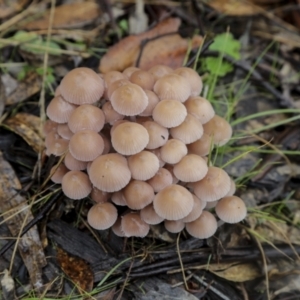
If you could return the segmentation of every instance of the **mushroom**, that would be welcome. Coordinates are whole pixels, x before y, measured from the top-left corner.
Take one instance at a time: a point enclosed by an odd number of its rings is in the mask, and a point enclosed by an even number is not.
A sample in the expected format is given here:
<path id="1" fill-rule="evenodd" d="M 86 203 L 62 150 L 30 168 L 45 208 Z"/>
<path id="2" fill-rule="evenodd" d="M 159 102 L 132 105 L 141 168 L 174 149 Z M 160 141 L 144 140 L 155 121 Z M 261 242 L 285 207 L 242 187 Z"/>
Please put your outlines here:
<path id="1" fill-rule="evenodd" d="M 148 233 L 150 229 L 150 227 L 147 223 L 142 220 L 139 213 L 137 212 L 130 212 L 123 216 L 122 215 L 121 225 L 121 229 L 125 236 L 128 237 L 134 236 L 137 237 L 145 237 Z"/>
<path id="2" fill-rule="evenodd" d="M 147 117 L 148 116 L 152 116 L 153 110 L 158 103 L 159 101 L 159 99 L 156 94 L 152 91 L 146 89 L 144 90 L 148 98 L 148 104 L 144 111 L 139 114 L 139 116 L 143 116 Z"/>
<path id="3" fill-rule="evenodd" d="M 169 133 L 168 129 L 164 127 L 153 121 L 147 121 L 142 123 L 143 127 L 145 127 L 148 133 L 149 137 L 149 141 L 147 145 L 146 144 L 146 149 L 156 149 L 162 146 L 168 141 Z"/>
<path id="4" fill-rule="evenodd" d="M 69 170 L 85 170 L 87 167 L 87 161 L 82 161 L 75 159 L 69 151 L 64 158 L 64 163 Z"/>
<path id="5" fill-rule="evenodd" d="M 158 215 L 154 209 L 153 205 L 152 203 L 148 205 L 140 210 L 140 215 L 143 221 L 144 220 L 147 224 L 151 225 L 155 225 L 160 223 L 165 219 Z"/>
<path id="6" fill-rule="evenodd" d="M 179 162 L 186 154 L 187 156 L 187 148 L 185 144 L 180 140 L 176 139 L 170 139 L 160 148 L 160 152 L 162 160 L 169 164 L 175 164 Z"/>
<path id="7" fill-rule="evenodd" d="M 185 223 L 181 220 L 175 220 L 177 221 L 171 220 L 166 220 L 164 221 L 164 225 L 166 229 L 166 230 L 172 233 L 177 233 L 181 231 L 185 228 Z"/>
<path id="8" fill-rule="evenodd" d="M 60 184 L 62 181 L 63 176 L 68 172 L 69 172 L 68 168 L 63 164 L 58 165 L 60 166 L 55 165 L 51 168 L 50 172 L 51 180 L 55 183 Z"/>
<path id="9" fill-rule="evenodd" d="M 138 70 L 134 72 L 131 75 L 129 80 L 133 83 L 139 85 L 141 88 L 149 90 L 152 90 L 155 82 L 155 80 L 154 76 L 150 73 L 146 71 L 142 70 Z"/>
<path id="10" fill-rule="evenodd" d="M 153 188 L 155 192 L 158 192 L 165 188 L 173 183 L 173 177 L 171 173 L 166 169 L 164 168 L 160 168 L 154 176 L 147 181 Z"/>

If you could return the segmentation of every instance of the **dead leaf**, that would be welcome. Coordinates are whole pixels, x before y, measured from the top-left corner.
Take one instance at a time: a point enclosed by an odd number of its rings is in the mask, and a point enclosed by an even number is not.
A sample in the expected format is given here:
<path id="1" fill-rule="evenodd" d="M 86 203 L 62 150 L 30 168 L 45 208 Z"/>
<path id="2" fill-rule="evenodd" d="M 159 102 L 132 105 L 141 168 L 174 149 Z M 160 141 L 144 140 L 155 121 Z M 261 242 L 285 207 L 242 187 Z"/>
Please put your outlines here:
<path id="1" fill-rule="evenodd" d="M 11 95 L 8 96 L 6 100 L 6 105 L 10 105 L 14 104 L 19 103 L 26 100 L 27 99 L 40 91 L 42 82 L 41 76 L 34 72 L 29 72 L 23 80 L 19 82 L 18 86 Z"/>
<path id="2" fill-rule="evenodd" d="M 56 7 L 54 15 L 53 24 L 53 29 L 61 29 L 80 28 L 93 22 L 101 13 L 98 4 L 94 2 L 90 2 L 82 1 L 83 2 L 64 4 Z M 28 23 L 22 29 L 32 30 L 39 29 L 37 30 L 47 29 L 49 25 L 50 10 L 46 10 L 41 18 Z"/>
<path id="3" fill-rule="evenodd" d="M 19 113 L 12 117 L 6 120 L 3 124 L 7 126 L 9 130 L 10 130 L 19 135 L 38 153 L 44 148 L 44 136 L 42 132 L 41 121 L 39 117 L 30 114 L 24 113 Z"/>
<path id="4" fill-rule="evenodd" d="M 263 10 L 262 9 L 254 4 L 250 1 L 244 0 L 243 1 L 239 0 L 212 0 L 207 2 L 207 4 L 219 12 L 227 15 L 236 16 L 251 16 L 259 13 Z"/>
<path id="5" fill-rule="evenodd" d="M 0 19 L 6 18 L 15 14 L 24 8 L 24 6 L 30 1 L 28 0 L 12 0 L 8 1 L 4 0 L 0 0 Z"/>
<path id="6" fill-rule="evenodd" d="M 78 257 L 71 255 L 58 246 L 57 251 L 57 259 L 58 263 L 63 271 L 76 285 L 79 289 L 79 292 L 87 291 L 88 292 L 92 290 L 93 286 L 94 276 L 91 268 L 86 261 Z"/>
<path id="7" fill-rule="evenodd" d="M 146 45 L 143 51 L 140 62 L 139 67 L 144 70 L 147 70 L 156 65 L 161 64 L 166 65 L 174 69 L 178 68 L 182 66 L 188 49 L 190 41 L 179 36 L 181 35 L 175 34 L 173 35 L 165 36 L 152 41 Z M 203 42 L 203 38 L 197 35 L 192 38 L 191 43 L 191 49 L 195 49 L 199 47 Z"/>
<path id="8" fill-rule="evenodd" d="M 34 219 L 30 211 L 30 207 L 27 202 L 27 199 L 20 195 L 18 192 L 22 187 L 13 169 L 9 163 L 5 161 L 1 152 L 0 153 L 0 172 L 1 176 L 0 185 L 0 213 L 2 213 L 5 221 L 12 235 L 17 237 L 25 221 L 25 225 Z M 18 249 L 30 276 L 31 282 L 35 288 L 39 289 L 43 286 L 42 277 L 42 268 L 46 265 L 46 261 L 43 250 L 38 231 L 36 226 L 34 226 L 18 240 Z"/>
<path id="9" fill-rule="evenodd" d="M 129 66 L 133 66 L 138 56 L 140 50 L 141 42 L 147 39 L 152 39 L 159 36 L 177 31 L 180 25 L 180 19 L 176 18 L 168 18 L 161 22 L 152 29 L 146 32 L 142 33 L 138 35 L 132 35 L 125 38 L 115 45 L 111 47 L 107 53 L 101 58 L 99 69 L 101 73 L 106 73 L 112 70 L 122 71 Z"/>

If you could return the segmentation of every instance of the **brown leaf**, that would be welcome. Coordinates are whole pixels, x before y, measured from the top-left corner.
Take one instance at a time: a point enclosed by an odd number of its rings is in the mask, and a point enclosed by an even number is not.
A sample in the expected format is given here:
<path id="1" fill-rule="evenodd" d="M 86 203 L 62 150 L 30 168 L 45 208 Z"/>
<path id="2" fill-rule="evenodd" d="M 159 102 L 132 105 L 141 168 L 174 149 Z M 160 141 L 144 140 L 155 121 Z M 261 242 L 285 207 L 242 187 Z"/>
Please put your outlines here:
<path id="1" fill-rule="evenodd" d="M 180 25 L 180 19 L 176 18 L 170 18 L 161 22 L 152 29 L 146 32 L 142 33 L 138 35 L 132 35 L 127 37 L 123 39 L 118 43 L 110 48 L 108 52 L 102 57 L 99 68 L 100 72 L 105 73 L 114 70 L 122 71 L 129 66 L 133 66 L 138 56 L 140 50 L 141 42 L 147 39 L 152 39 L 159 36 L 177 31 Z"/>
<path id="2" fill-rule="evenodd" d="M 75 283 L 78 288 L 79 292 L 87 291 L 88 292 L 92 290 L 93 286 L 94 276 L 92 270 L 85 260 L 75 256 L 73 256 L 68 253 L 61 248 L 57 247 L 57 259 L 58 263 L 65 274 Z"/>
<path id="3" fill-rule="evenodd" d="M 177 34 L 166 36 L 152 41 L 146 45 L 143 51 L 140 62 L 139 67 L 142 69 L 147 70 L 156 65 L 161 64 L 166 65 L 174 69 L 178 68 L 182 66 L 189 46 L 189 40 L 183 38 Z M 191 48 L 193 49 L 197 48 L 201 45 L 203 41 L 202 37 L 197 35 L 192 38 L 191 43 Z"/>
<path id="4" fill-rule="evenodd" d="M 30 1 L 28 0 L 12 0 L 8 1 L 4 0 L 0 0 L 0 19 L 9 17 L 10 16 L 17 13 L 19 11 Z"/>
<path id="5" fill-rule="evenodd" d="M 20 195 L 17 190 L 21 189 L 21 185 L 13 169 L 8 162 L 4 160 L 1 151 L 0 154 L 0 213 L 3 213 L 4 219 L 12 235 L 17 237 L 25 221 L 25 225 L 33 219 L 30 209 L 30 207 L 27 203 L 27 199 Z M 18 249 L 30 276 L 31 282 L 35 288 L 41 288 L 42 284 L 42 268 L 46 265 L 46 261 L 40 239 L 38 231 L 36 226 L 34 226 L 18 240 Z"/>
<path id="6" fill-rule="evenodd" d="M 227 15 L 236 16 L 251 16 L 259 13 L 262 12 L 262 8 L 259 7 L 249 1 L 245 0 L 241 1 L 242 0 L 212 0 L 207 2 L 207 4 L 219 12 Z"/>
<path id="7" fill-rule="evenodd" d="M 54 15 L 53 24 L 53 29 L 81 28 L 81 27 L 91 23 L 101 14 L 98 4 L 94 2 L 90 2 L 82 1 L 83 2 L 65 4 L 60 6 L 56 7 Z M 50 10 L 46 10 L 41 18 L 28 23 L 22 28 L 32 30 L 39 29 L 37 30 L 47 29 L 49 25 Z"/>
<path id="8" fill-rule="evenodd" d="M 9 130 L 10 130 L 19 135 L 38 153 L 44 148 L 44 136 L 42 132 L 41 121 L 39 117 L 30 114 L 24 113 L 19 113 L 12 117 L 6 120 L 3 124 L 7 126 Z"/>
<path id="9" fill-rule="evenodd" d="M 26 75 L 25 79 L 20 82 L 18 86 L 12 94 L 7 97 L 6 101 L 6 105 L 10 105 L 18 103 L 26 100 L 27 99 L 40 91 L 42 83 L 41 76 L 34 72 L 31 72 Z"/>

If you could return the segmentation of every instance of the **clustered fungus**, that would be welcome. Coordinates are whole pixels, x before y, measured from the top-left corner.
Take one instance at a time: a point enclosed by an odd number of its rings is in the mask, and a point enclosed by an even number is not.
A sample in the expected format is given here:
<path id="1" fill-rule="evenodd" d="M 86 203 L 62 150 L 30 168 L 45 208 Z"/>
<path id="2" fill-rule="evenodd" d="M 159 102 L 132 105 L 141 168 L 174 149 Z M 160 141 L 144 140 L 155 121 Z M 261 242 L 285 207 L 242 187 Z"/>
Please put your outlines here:
<path id="1" fill-rule="evenodd" d="M 53 182 L 62 185 L 63 192 L 70 199 L 79 200 L 89 196 L 94 204 L 89 210 L 87 218 L 89 225 L 98 230 L 111 228 L 116 235 L 128 237 L 132 236 L 145 237 L 150 230 L 150 226 L 164 222 L 165 229 L 175 234 L 185 228 L 192 236 L 203 239 L 212 236 L 217 230 L 217 216 L 222 222 L 237 223 L 246 217 L 247 211 L 243 200 L 235 196 L 235 185 L 233 181 L 223 169 L 211 165 L 207 156 L 214 146 L 221 146 L 230 140 L 232 133 L 231 125 L 223 118 L 217 115 L 209 101 L 199 95 L 202 89 L 202 79 L 194 70 L 184 67 L 174 70 L 168 67 L 158 65 L 146 71 L 131 67 L 122 72 L 112 71 L 105 74 L 98 74 L 87 68 L 78 68 L 71 71 L 64 77 L 47 109 L 48 121 L 44 125 L 46 151 L 47 155 L 64 156 L 62 163 L 53 167 L 51 173 Z M 207 210 L 214 207 L 215 215 Z"/>

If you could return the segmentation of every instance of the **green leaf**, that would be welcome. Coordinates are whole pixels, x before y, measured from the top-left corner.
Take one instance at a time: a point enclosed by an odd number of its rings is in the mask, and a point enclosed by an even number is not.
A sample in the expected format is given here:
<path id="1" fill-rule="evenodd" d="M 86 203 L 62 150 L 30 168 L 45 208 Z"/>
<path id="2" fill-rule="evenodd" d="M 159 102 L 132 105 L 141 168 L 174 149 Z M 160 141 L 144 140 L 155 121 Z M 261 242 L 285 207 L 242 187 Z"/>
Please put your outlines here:
<path id="1" fill-rule="evenodd" d="M 233 65 L 225 61 L 222 61 L 221 58 L 209 57 L 207 57 L 204 62 L 206 69 L 211 73 L 220 76 L 224 76 L 233 70 Z"/>

